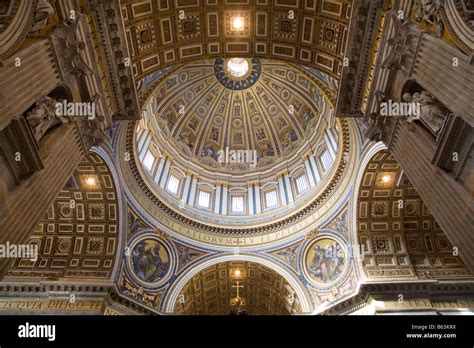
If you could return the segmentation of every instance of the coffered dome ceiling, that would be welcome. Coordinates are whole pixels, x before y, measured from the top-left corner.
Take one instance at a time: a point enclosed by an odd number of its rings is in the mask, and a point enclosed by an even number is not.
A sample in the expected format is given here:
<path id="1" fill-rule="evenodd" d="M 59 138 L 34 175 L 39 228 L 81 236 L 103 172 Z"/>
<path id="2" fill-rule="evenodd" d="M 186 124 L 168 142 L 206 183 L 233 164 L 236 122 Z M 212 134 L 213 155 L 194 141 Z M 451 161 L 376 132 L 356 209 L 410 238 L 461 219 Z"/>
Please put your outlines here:
<path id="1" fill-rule="evenodd" d="M 157 127 L 156 131 L 161 133 L 166 141 L 162 148 L 172 147 L 178 149 L 180 154 L 186 159 L 215 170 L 226 171 L 239 169 L 252 170 L 254 164 L 259 169 L 281 161 L 292 155 L 304 141 L 309 139 L 315 134 L 324 112 L 328 111 L 329 106 L 320 90 L 308 77 L 304 71 L 289 64 L 256 58 L 252 59 L 241 59 L 242 76 L 234 76 L 232 69 L 239 69 L 239 61 L 219 59 L 186 66 L 169 75 L 156 89 L 150 104 L 154 118 L 152 125 Z M 227 150 L 254 150 L 246 164 L 224 163 L 226 159 L 218 157 Z M 257 158 L 253 161 L 252 154 L 256 154 Z"/>
<path id="2" fill-rule="evenodd" d="M 233 59 L 220 58 L 183 65 L 152 74 L 138 83 L 142 107 L 142 121 L 129 124 L 123 132 L 125 151 L 133 155 L 129 164 L 122 169 L 137 206 L 141 206 L 148 216 L 158 224 L 170 222 L 170 228 L 189 235 L 187 227 L 180 228 L 162 215 L 168 216 L 192 228 L 193 236 L 201 230 L 207 235 L 196 237 L 202 240 L 220 235 L 260 235 L 275 230 L 275 239 L 284 236 L 278 230 L 300 219 L 304 220 L 318 210 L 317 218 L 325 216 L 330 206 L 337 203 L 352 167 L 347 160 L 355 148 L 349 139 L 353 137 L 352 124 L 344 120 L 336 120 L 333 108 L 337 81 L 322 72 L 285 62 L 266 59 L 237 57 Z M 323 203 L 331 197 L 329 204 Z"/>

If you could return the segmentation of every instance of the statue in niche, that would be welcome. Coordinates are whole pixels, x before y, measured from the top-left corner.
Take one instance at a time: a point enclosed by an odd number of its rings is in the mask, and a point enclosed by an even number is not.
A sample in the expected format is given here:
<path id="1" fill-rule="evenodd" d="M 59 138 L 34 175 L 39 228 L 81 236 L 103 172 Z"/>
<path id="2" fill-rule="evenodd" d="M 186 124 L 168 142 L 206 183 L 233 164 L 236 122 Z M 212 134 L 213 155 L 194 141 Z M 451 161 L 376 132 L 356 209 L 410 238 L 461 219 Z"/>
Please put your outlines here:
<path id="1" fill-rule="evenodd" d="M 26 114 L 26 119 L 32 130 L 36 140 L 39 142 L 41 138 L 45 135 L 48 130 L 58 124 L 62 124 L 68 122 L 64 117 L 56 115 L 56 107 L 57 101 L 47 96 L 46 96 L 37 101 L 36 105 L 31 111 Z"/>
<path id="2" fill-rule="evenodd" d="M 39 33 L 39 31 L 45 28 L 49 19 L 53 16 L 55 12 L 54 8 L 48 0 L 39 0 L 36 7 L 35 12 L 33 26 L 30 30 L 29 33 L 30 36 L 37 36 Z"/>
<path id="3" fill-rule="evenodd" d="M 444 108 L 434 96 L 429 92 L 425 90 L 420 91 L 413 94 L 407 93 L 403 94 L 403 100 L 406 102 L 415 103 L 419 103 L 421 111 L 419 117 L 422 122 L 434 135 L 438 135 L 446 119 L 448 113 L 446 112 Z"/>
<path id="4" fill-rule="evenodd" d="M 385 121 L 386 119 L 382 117 L 381 112 L 381 105 L 387 101 L 387 97 L 383 91 L 377 90 L 375 93 L 375 97 L 377 101 L 377 111 L 369 115 L 368 123 L 368 127 L 364 130 L 364 134 L 369 140 L 374 141 L 379 141 L 384 137 L 385 133 Z"/>

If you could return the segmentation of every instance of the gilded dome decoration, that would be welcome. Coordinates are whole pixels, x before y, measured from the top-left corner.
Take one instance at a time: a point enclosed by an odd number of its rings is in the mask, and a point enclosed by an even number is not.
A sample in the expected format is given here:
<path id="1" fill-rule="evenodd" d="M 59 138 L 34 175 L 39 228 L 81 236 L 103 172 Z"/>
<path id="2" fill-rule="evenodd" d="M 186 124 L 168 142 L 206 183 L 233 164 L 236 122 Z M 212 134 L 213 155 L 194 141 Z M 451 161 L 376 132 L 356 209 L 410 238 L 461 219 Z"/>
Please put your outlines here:
<path id="1" fill-rule="evenodd" d="M 265 60 L 261 62 L 257 57 L 252 60 L 240 59 L 251 66 L 248 73 L 236 78 L 228 71 L 232 60 L 216 59 L 213 64 L 208 62 L 184 67 L 172 74 L 158 87 L 152 100 L 154 108 L 153 114 L 159 129 L 163 134 L 168 146 L 175 145 L 186 159 L 221 171 L 246 170 L 265 167 L 286 159 L 306 140 L 310 139 L 324 123 L 320 123 L 322 112 L 328 112 L 328 105 L 322 94 L 299 69 L 294 68 L 289 65 Z M 249 150 L 250 163 L 241 163 L 237 160 L 232 163 L 223 160 L 230 151 Z M 238 166 L 231 165 L 236 163 L 243 164 Z"/>
<path id="2" fill-rule="evenodd" d="M 261 59 L 234 58 L 200 62 L 170 71 L 154 82 L 155 89 L 144 103 L 143 117 L 130 138 L 138 167 L 132 170 L 139 185 L 156 198 L 155 204 L 176 207 L 186 223 L 199 224 L 211 221 L 217 230 L 224 228 L 223 234 L 261 234 L 254 228 L 244 231 L 227 230 L 227 225 L 236 228 L 258 224 L 261 230 L 266 223 L 272 223 L 273 229 L 281 222 L 288 223 L 297 213 L 300 218 L 308 217 L 325 198 L 325 190 L 336 190 L 347 167 L 341 160 L 349 150 L 348 138 L 343 135 L 352 133 L 349 123 L 335 121 L 333 105 L 323 75 L 317 76 L 302 68 L 283 62 Z"/>

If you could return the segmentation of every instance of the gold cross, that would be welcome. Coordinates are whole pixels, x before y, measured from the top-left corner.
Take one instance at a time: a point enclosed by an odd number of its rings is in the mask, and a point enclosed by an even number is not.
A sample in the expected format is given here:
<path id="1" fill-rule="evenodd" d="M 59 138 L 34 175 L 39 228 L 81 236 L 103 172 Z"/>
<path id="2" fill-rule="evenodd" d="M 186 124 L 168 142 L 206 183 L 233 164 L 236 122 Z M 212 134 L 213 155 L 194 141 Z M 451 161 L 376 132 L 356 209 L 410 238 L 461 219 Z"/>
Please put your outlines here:
<path id="1" fill-rule="evenodd" d="M 237 289 L 237 298 L 240 298 L 239 293 L 239 289 L 244 287 L 243 285 L 239 285 L 239 281 L 236 281 L 236 284 L 238 285 L 232 285 L 232 287 Z"/>

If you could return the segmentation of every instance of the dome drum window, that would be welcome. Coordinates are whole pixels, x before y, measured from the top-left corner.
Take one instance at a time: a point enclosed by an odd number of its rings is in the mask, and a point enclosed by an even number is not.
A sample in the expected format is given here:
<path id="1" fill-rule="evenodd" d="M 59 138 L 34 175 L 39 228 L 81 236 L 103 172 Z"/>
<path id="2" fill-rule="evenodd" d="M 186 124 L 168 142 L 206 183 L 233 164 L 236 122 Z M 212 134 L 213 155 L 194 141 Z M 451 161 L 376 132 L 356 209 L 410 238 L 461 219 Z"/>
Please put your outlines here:
<path id="1" fill-rule="evenodd" d="M 198 198 L 197 203 L 198 207 L 208 209 L 210 209 L 211 197 L 211 193 L 207 191 L 201 190 L 199 190 Z"/>
<path id="2" fill-rule="evenodd" d="M 265 204 L 267 209 L 274 208 L 278 206 L 279 205 L 277 192 L 276 189 L 264 193 L 266 194 L 265 195 Z"/>
<path id="3" fill-rule="evenodd" d="M 168 192 L 169 192 L 177 196 L 179 191 L 181 180 L 172 174 L 171 174 L 168 179 L 166 188 Z"/>
<path id="4" fill-rule="evenodd" d="M 245 196 L 243 195 L 232 195 L 231 198 L 231 212 L 234 213 L 244 213 L 245 211 L 245 203 L 244 205 L 245 200 Z"/>
<path id="5" fill-rule="evenodd" d="M 152 154 L 150 150 L 148 150 L 144 158 L 143 163 L 144 167 L 149 171 L 147 172 L 151 172 L 154 164 L 156 160 L 155 156 Z"/>
<path id="6" fill-rule="evenodd" d="M 308 190 L 309 186 L 308 180 L 306 174 L 302 174 L 295 179 L 297 194 L 299 194 L 303 193 Z"/>

